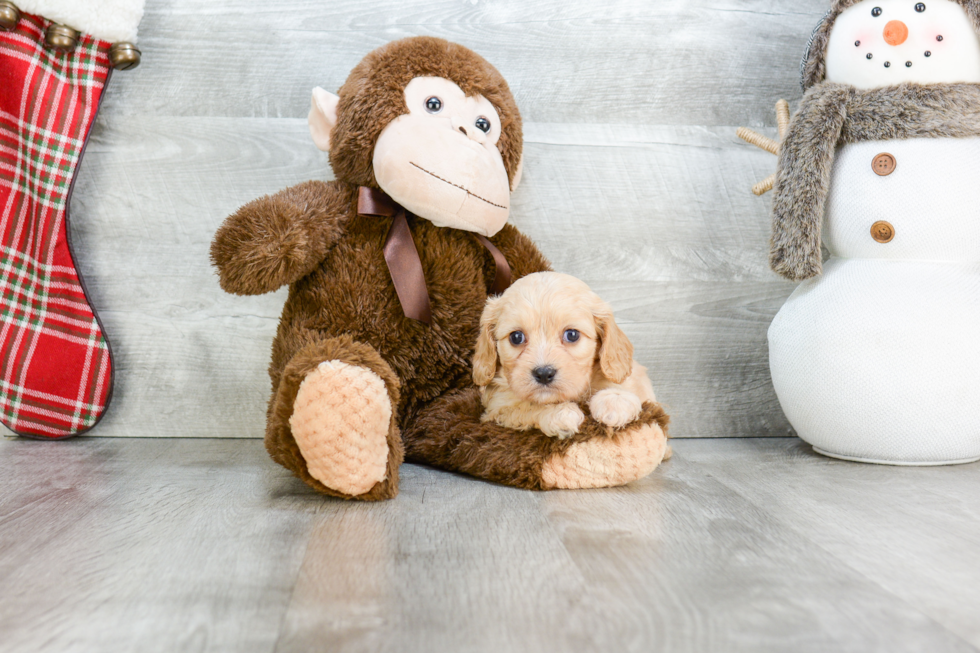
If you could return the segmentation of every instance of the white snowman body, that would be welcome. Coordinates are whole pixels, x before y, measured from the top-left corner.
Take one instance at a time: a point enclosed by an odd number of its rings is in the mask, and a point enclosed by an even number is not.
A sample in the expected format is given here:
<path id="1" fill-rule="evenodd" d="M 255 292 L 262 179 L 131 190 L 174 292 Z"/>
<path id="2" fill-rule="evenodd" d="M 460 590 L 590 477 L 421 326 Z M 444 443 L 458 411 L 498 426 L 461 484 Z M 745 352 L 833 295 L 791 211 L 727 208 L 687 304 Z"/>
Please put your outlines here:
<path id="1" fill-rule="evenodd" d="M 831 255 L 821 275 L 801 283 L 780 311 L 769 329 L 770 364 L 774 386 L 784 411 L 799 435 L 825 455 L 868 462 L 916 465 L 963 463 L 980 459 L 980 143 L 980 138 L 917 138 L 905 140 L 864 141 L 843 146 L 836 153 L 824 215 L 823 241 Z M 961 6 L 947 0 L 931 0 L 923 13 L 906 0 L 869 0 L 850 7 L 839 16 L 827 48 L 827 80 L 870 89 L 868 62 L 879 61 L 878 87 L 905 82 L 980 82 L 980 41 Z M 957 72 L 952 80 L 947 69 L 919 67 L 918 79 L 908 79 L 920 61 L 904 66 L 916 50 L 890 51 L 891 44 L 874 42 L 872 26 L 883 17 L 903 22 L 910 38 L 952 46 L 929 54 L 930 64 L 947 55 Z M 940 21 L 922 21 L 918 33 L 913 19 L 939 7 Z M 876 56 L 851 56 L 858 41 Z M 893 75 L 900 61 L 902 78 Z"/>

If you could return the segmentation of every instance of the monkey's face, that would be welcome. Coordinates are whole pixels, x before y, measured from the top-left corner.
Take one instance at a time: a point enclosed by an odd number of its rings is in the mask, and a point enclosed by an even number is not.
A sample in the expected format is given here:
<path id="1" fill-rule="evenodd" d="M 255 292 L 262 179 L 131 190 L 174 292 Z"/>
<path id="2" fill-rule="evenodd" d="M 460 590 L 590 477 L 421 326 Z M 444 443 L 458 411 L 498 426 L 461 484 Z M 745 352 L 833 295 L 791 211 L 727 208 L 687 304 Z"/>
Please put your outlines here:
<path id="1" fill-rule="evenodd" d="M 330 163 L 337 179 L 354 185 L 377 186 L 412 213 L 437 225 L 492 236 L 501 230 L 509 218 L 510 195 L 520 182 L 523 143 L 520 115 L 511 92 L 501 74 L 480 56 L 460 45 L 432 37 L 413 37 L 391 42 L 369 53 L 353 70 L 337 96 L 320 88 L 314 89 L 308 123 L 315 145 L 330 154 Z"/>
<path id="2" fill-rule="evenodd" d="M 416 77 L 405 87 L 404 94 L 408 113 L 400 116 L 386 126 L 377 141 L 373 156 L 374 173 L 380 187 L 407 210 L 440 226 L 475 232 L 487 236 L 495 235 L 506 223 L 509 215 L 510 191 L 507 172 L 497 146 L 501 127 L 497 112 L 492 104 L 482 96 L 468 97 L 454 82 L 438 77 Z"/>

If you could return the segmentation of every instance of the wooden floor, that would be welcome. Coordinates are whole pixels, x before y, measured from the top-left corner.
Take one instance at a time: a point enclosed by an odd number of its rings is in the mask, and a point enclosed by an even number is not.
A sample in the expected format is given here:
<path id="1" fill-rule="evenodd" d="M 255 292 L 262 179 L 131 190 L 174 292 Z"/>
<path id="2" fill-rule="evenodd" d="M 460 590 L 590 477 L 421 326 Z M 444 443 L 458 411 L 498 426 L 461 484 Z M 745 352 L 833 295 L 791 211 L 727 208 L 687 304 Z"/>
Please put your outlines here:
<path id="1" fill-rule="evenodd" d="M 257 440 L 89 438 L 59 443 L 0 439 L 0 651 L 44 651 L 400 651 L 788 651 L 921 652 L 980 651 L 980 465 L 933 469 L 874 467 L 824 459 L 796 439 L 675 440 L 676 458 L 633 487 L 535 495 L 407 464 L 400 497 L 384 504 L 346 503 L 317 496 L 270 461 Z"/>

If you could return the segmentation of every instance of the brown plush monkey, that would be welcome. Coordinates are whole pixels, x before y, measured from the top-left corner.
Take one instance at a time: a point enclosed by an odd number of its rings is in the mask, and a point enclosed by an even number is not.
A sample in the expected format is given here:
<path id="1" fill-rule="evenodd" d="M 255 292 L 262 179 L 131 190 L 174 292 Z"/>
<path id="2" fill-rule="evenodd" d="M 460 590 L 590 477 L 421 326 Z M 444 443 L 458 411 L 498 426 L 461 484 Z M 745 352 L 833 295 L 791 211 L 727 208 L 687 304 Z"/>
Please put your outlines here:
<path id="1" fill-rule="evenodd" d="M 227 219 L 215 236 L 211 252 L 223 290 L 244 295 L 271 292 L 288 283 L 290 290 L 273 347 L 270 371 L 273 389 L 267 417 L 266 446 L 272 457 L 320 492 L 344 498 L 378 500 L 396 496 L 402 457 L 514 486 L 537 489 L 618 485 L 644 476 L 659 464 L 666 448 L 666 417 L 659 406 L 649 405 L 639 419 L 616 433 L 588 418 L 579 436 L 561 441 L 536 432 L 516 432 L 479 421 L 483 409 L 471 379 L 471 360 L 487 292 L 505 289 L 509 279 L 550 268 L 532 242 L 507 223 L 511 193 L 521 177 L 522 122 L 508 85 L 495 68 L 466 48 L 435 38 L 417 37 L 391 43 L 369 54 L 352 72 L 337 96 L 315 89 L 309 123 L 315 143 L 329 154 L 336 182 L 308 182 L 249 203 Z"/>

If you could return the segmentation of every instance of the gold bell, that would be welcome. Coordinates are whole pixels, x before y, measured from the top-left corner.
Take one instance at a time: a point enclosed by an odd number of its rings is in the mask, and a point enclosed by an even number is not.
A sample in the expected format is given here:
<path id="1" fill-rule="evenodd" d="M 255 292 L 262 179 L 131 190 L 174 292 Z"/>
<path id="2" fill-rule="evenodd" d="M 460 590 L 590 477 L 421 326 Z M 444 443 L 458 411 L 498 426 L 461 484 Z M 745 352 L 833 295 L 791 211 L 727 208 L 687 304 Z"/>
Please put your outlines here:
<path id="1" fill-rule="evenodd" d="M 126 42 L 120 42 L 112 45 L 109 52 L 110 63 L 114 69 L 121 70 L 128 70 L 137 67 L 141 61 L 141 51 L 136 48 L 134 44 Z"/>
<path id="2" fill-rule="evenodd" d="M 20 12 L 16 5 L 8 0 L 0 0 L 0 29 L 7 31 L 13 30 L 18 24 L 20 16 Z"/>
<path id="3" fill-rule="evenodd" d="M 65 25 L 51 24 L 47 29 L 45 39 L 47 46 L 52 49 L 57 51 L 66 52 L 73 50 L 77 44 L 80 35 L 79 32 Z"/>

